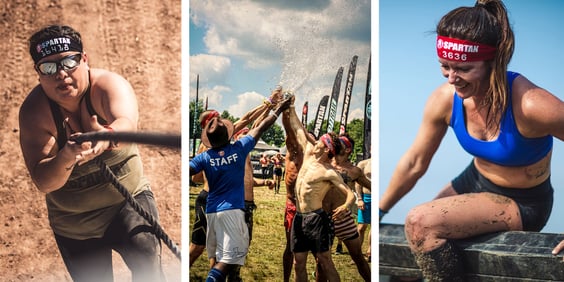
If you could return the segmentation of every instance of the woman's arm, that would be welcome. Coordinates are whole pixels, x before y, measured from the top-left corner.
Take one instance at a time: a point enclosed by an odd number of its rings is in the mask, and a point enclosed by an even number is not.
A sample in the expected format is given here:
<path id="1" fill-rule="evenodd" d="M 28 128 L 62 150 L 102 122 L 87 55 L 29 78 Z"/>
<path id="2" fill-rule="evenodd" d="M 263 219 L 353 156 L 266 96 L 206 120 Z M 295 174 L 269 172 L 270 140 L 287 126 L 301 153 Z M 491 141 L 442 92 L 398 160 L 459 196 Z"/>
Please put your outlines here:
<path id="1" fill-rule="evenodd" d="M 401 158 L 398 163 L 393 173 L 390 181 L 384 193 L 380 198 L 379 207 L 381 210 L 388 211 L 406 194 L 411 190 L 419 179 L 426 171 L 432 158 L 439 146 L 447 130 L 452 106 L 453 92 L 447 84 L 442 84 L 429 98 L 424 109 L 423 118 L 415 139 L 411 146 Z"/>

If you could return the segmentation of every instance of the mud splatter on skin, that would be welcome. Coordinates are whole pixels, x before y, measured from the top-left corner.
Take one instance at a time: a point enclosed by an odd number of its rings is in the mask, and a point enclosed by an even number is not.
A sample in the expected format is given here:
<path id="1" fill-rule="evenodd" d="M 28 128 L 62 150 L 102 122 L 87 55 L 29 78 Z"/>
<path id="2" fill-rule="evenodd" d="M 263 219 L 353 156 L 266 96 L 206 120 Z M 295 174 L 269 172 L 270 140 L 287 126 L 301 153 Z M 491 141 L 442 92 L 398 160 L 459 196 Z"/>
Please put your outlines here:
<path id="1" fill-rule="evenodd" d="M 414 253 L 415 259 L 421 270 L 426 280 L 432 282 L 448 281 L 455 282 L 464 281 L 463 268 L 459 251 L 448 242 L 438 248 L 426 253 Z"/>
<path id="2" fill-rule="evenodd" d="M 508 205 L 512 203 L 512 200 L 509 198 L 498 194 L 490 193 L 483 193 L 497 204 L 506 204 Z"/>
<path id="3" fill-rule="evenodd" d="M 549 169 L 549 162 L 544 162 L 538 167 L 529 167 L 525 169 L 526 175 L 529 176 L 530 176 L 536 179 L 540 178 L 548 173 Z"/>

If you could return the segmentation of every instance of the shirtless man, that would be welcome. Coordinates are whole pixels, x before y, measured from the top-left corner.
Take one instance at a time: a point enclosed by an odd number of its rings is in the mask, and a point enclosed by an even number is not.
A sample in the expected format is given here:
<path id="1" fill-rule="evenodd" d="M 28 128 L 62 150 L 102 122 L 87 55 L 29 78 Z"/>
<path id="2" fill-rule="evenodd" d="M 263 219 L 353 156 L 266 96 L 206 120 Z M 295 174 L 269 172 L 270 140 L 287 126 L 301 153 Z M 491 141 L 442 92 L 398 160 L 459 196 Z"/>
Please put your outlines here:
<path id="1" fill-rule="evenodd" d="M 275 185 L 274 191 L 275 189 L 275 194 L 279 194 L 280 187 L 282 176 L 282 163 L 284 159 L 280 153 L 277 153 L 276 155 L 271 158 L 271 161 L 274 165 L 273 173 Z"/>
<path id="2" fill-rule="evenodd" d="M 333 210 L 334 216 L 338 218 L 344 217 L 348 207 L 354 203 L 354 195 L 330 164 L 330 160 L 337 154 L 341 146 L 337 136 L 333 133 L 325 134 L 316 142 L 306 131 L 296 113 L 294 108 L 290 107 L 283 115 L 283 123 L 287 122 L 289 128 L 285 127 L 287 133 L 296 138 L 295 143 L 303 149 L 303 162 L 299 170 L 295 184 L 296 211 L 291 230 L 291 248 L 294 254 L 295 273 L 296 281 L 307 281 L 307 274 L 306 267 L 308 252 L 312 252 L 323 269 L 329 281 L 340 281 L 340 277 L 331 259 L 330 249 L 332 237 L 329 216 L 322 210 L 322 202 L 327 192 L 332 189 L 337 189 L 347 195 L 345 203 Z M 311 230 L 318 230 L 312 234 Z"/>
<path id="3" fill-rule="evenodd" d="M 286 203 L 284 221 L 286 240 L 285 249 L 283 255 L 283 272 L 284 282 L 289 282 L 294 258 L 291 248 L 291 230 L 293 219 L 296 213 L 295 185 L 298 174 L 303 162 L 304 151 L 304 147 L 298 142 L 297 131 L 294 131 L 291 122 L 295 122 L 292 117 L 297 114 L 295 112 L 295 107 L 292 100 L 292 104 L 289 110 L 283 112 L 282 121 L 286 136 L 285 144 L 286 142 L 287 151 L 285 161 L 285 172 L 284 179 L 286 187 Z M 311 138 L 311 142 L 315 142 L 314 136 L 307 134 L 308 142 Z"/>
<path id="4" fill-rule="evenodd" d="M 335 217 L 331 211 L 345 202 L 345 195 L 339 190 L 329 190 L 323 201 L 323 207 L 324 211 L 331 215 L 334 225 L 336 237 L 345 244 L 351 257 L 355 263 L 360 274 L 365 281 L 370 281 L 371 277 L 370 266 L 362 254 L 361 241 L 357 227 L 351 212 L 349 210 L 344 217 Z M 361 169 L 353 165 L 349 160 L 354 148 L 354 140 L 345 133 L 338 137 L 343 147 L 340 153 L 333 158 L 332 163 L 333 167 L 340 175 L 349 188 L 356 187 L 356 193 L 360 196 L 362 187 L 369 190 L 371 186 L 371 181 L 367 179 Z M 324 271 L 318 271 L 318 281 L 326 281 Z M 360 198 L 357 203 L 359 209 L 365 208 L 363 203 Z"/>

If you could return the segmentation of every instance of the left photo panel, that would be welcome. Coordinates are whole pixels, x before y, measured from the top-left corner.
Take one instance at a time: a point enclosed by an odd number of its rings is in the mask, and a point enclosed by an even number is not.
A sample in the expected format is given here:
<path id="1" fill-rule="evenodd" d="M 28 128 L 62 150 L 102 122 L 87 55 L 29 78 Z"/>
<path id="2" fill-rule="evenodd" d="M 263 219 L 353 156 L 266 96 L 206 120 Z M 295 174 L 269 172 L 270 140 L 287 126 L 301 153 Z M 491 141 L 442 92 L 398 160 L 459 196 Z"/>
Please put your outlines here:
<path id="1" fill-rule="evenodd" d="M 3 117 L 0 121 L 0 206 L 2 223 L 0 227 L 0 269 L 3 281 L 181 281 L 181 67 L 181 1 L 128 1 L 106 0 L 80 1 L 25 1 L 5 0 L 0 6 L 1 39 L 0 48 L 6 52 L 0 59 L 0 65 L 6 71 L 0 77 L 1 92 L 0 105 Z"/>

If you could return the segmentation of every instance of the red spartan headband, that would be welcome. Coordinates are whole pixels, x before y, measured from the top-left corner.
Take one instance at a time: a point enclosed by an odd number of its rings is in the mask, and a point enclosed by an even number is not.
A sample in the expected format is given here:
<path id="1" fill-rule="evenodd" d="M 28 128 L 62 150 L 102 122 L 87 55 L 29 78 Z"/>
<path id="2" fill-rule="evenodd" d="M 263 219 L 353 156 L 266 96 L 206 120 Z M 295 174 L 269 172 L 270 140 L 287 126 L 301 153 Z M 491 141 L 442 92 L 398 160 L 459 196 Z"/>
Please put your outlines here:
<path id="1" fill-rule="evenodd" d="M 437 48 L 438 57 L 453 61 L 464 62 L 483 61 L 493 59 L 496 53 L 496 48 L 492 46 L 469 41 L 442 36 L 437 36 L 436 48 Z"/>
<path id="2" fill-rule="evenodd" d="M 330 135 L 326 133 L 320 137 L 320 139 L 329 149 L 333 154 L 334 156 L 335 154 L 335 149 L 332 143 L 332 140 Z"/>
<path id="3" fill-rule="evenodd" d="M 250 131 L 249 128 L 245 127 L 244 128 L 240 130 L 236 133 L 233 135 L 238 137 L 240 135 L 246 134 Z"/>
<path id="4" fill-rule="evenodd" d="M 204 128 L 211 119 L 215 117 L 219 117 L 219 112 L 215 111 L 211 111 L 206 117 L 206 118 L 202 120 L 201 124 L 201 128 Z"/>
<path id="5" fill-rule="evenodd" d="M 340 136 L 339 139 L 345 146 L 347 148 L 351 148 L 352 150 L 352 145 L 350 141 L 347 137 L 343 136 Z"/>

